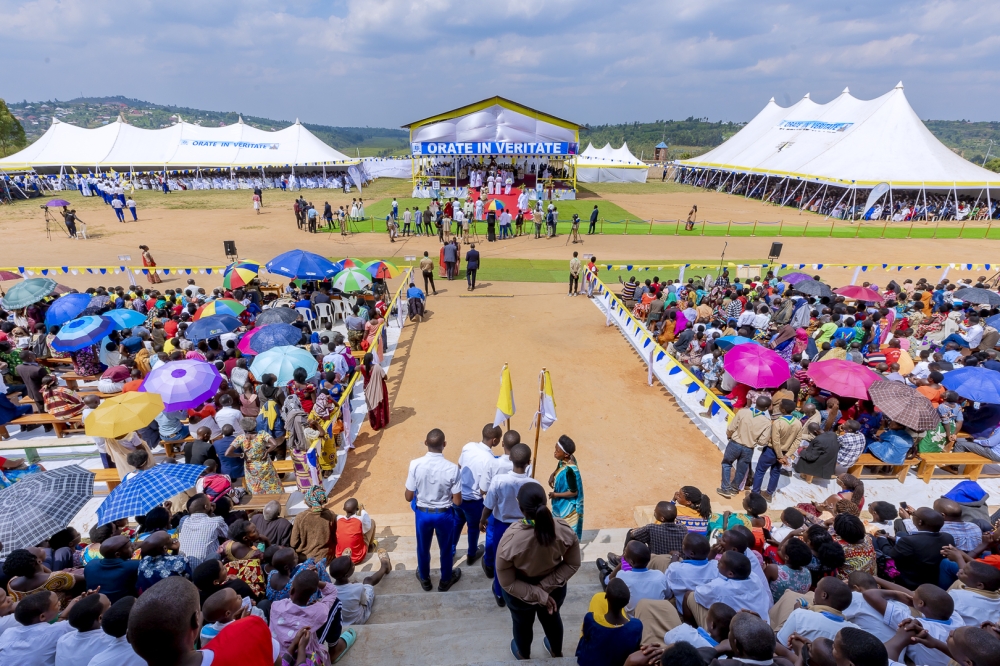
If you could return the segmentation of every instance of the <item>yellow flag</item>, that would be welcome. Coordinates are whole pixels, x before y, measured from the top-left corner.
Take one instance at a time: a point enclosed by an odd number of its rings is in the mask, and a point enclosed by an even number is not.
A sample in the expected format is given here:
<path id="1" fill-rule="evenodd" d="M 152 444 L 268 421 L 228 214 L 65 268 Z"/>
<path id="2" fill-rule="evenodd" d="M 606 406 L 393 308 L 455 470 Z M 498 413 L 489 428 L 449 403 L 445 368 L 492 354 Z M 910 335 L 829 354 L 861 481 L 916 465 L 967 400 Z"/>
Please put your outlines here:
<path id="1" fill-rule="evenodd" d="M 497 409 L 494 424 L 494 426 L 498 426 L 513 416 L 516 410 L 514 400 L 512 384 L 509 367 L 506 363 L 502 369 L 501 374 L 500 391 L 497 403 Z"/>
<path id="2" fill-rule="evenodd" d="M 550 373 L 545 369 L 543 381 L 543 388 L 540 401 L 541 425 L 542 430 L 546 430 L 557 420 L 555 408 L 556 408 Z"/>

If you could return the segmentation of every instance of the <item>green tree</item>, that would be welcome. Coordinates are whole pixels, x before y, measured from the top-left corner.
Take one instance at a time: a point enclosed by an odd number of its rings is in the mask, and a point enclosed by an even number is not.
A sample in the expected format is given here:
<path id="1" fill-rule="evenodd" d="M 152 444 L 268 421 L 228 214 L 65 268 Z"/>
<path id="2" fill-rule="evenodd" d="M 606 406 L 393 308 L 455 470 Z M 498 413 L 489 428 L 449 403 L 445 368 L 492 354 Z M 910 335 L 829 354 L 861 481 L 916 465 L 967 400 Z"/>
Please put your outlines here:
<path id="1" fill-rule="evenodd" d="M 4 100 L 0 98 L 0 156 L 5 156 L 15 152 L 25 147 L 27 142 L 24 130 L 20 122 L 13 115 L 9 110 Z"/>

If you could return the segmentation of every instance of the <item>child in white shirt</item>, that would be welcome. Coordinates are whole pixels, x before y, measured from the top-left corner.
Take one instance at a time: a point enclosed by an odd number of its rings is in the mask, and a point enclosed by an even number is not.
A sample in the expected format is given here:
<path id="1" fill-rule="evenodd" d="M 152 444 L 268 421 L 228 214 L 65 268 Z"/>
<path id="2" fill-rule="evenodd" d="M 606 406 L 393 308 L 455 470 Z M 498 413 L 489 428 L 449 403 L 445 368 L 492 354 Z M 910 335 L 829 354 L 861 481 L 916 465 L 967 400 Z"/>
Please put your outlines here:
<path id="1" fill-rule="evenodd" d="M 946 641 L 952 630 L 965 625 L 961 616 L 954 612 L 954 601 L 948 593 L 935 585 L 923 583 L 911 594 L 900 591 L 878 589 L 865 591 L 863 595 L 866 601 L 878 612 L 883 613 L 883 620 L 888 627 L 894 630 L 905 620 L 912 618 L 911 608 L 916 610 L 921 614 L 917 619 L 930 638 L 935 640 Z M 908 647 L 905 651 L 914 664 L 925 666 L 948 666 L 950 659 L 944 652 L 917 643 Z"/>
<path id="2" fill-rule="evenodd" d="M 657 570 L 647 568 L 652 554 L 647 545 L 633 539 L 626 546 L 622 559 L 631 566 L 631 570 L 623 570 L 621 560 L 615 570 L 609 575 L 609 579 L 619 578 L 629 586 L 630 598 L 626 610 L 631 617 L 637 603 L 643 599 L 663 600 L 667 597 L 668 591 L 666 574 Z"/>

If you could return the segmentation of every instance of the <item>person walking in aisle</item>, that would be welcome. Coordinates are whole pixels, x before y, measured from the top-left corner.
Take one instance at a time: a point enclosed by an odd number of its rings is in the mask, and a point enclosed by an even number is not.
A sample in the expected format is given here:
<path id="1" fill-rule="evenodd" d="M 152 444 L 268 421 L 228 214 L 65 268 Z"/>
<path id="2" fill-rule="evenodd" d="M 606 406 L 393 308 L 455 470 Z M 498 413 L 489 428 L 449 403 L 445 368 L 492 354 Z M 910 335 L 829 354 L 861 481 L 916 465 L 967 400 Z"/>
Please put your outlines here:
<path id="1" fill-rule="evenodd" d="M 454 533 L 456 522 L 455 510 L 462 504 L 462 485 L 459 467 L 443 458 L 443 451 L 447 443 L 443 432 L 439 429 L 433 429 L 426 435 L 425 442 L 428 452 L 425 456 L 411 461 L 405 485 L 404 498 L 414 507 L 418 565 L 416 576 L 424 591 L 432 591 L 432 584 L 430 578 L 430 548 L 432 536 L 436 536 L 438 542 L 441 568 L 441 579 L 438 586 L 439 591 L 446 591 L 461 578 L 461 569 L 453 569 Z"/>
<path id="2" fill-rule="evenodd" d="M 111 199 L 111 205 L 120 223 L 124 223 L 125 221 L 123 209 L 124 205 L 122 201 L 117 198 Z"/>
<path id="3" fill-rule="evenodd" d="M 517 492 L 518 507 L 524 518 L 510 526 L 503 536 L 498 547 L 495 573 L 500 586 L 502 597 L 511 614 L 513 627 L 512 654 L 518 660 L 529 659 L 533 635 L 533 626 L 536 615 L 541 624 L 545 635 L 543 645 L 551 657 L 562 657 L 563 627 L 559 610 L 566 596 L 566 584 L 581 566 L 581 554 L 579 540 L 574 530 L 561 519 L 556 519 L 548 508 L 544 489 L 537 483 L 525 483 Z"/>
<path id="4" fill-rule="evenodd" d="M 480 254 L 475 248 L 475 244 L 474 243 L 470 245 L 470 249 L 466 254 L 468 291 L 474 291 L 475 289 L 477 272 L 480 265 Z"/>
<path id="5" fill-rule="evenodd" d="M 133 218 L 133 221 L 137 221 L 136 203 L 132 197 L 130 196 L 125 203 L 126 206 L 129 210 Z"/>

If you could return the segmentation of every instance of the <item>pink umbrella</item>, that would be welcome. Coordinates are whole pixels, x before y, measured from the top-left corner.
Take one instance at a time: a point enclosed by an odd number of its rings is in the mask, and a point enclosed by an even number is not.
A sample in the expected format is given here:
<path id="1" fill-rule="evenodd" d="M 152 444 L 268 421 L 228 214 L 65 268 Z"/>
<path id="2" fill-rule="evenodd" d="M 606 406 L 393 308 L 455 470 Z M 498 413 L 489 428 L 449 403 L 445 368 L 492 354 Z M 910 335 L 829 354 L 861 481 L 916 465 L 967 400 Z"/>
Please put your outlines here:
<path id="1" fill-rule="evenodd" d="M 809 367 L 807 374 L 818 387 L 825 389 L 839 396 L 863 399 L 868 399 L 868 389 L 871 384 L 881 378 L 878 374 L 863 365 L 849 361 L 837 359 L 815 362 Z"/>
<path id="2" fill-rule="evenodd" d="M 790 377 L 789 365 L 782 357 L 772 350 L 759 345 L 744 344 L 738 345 L 724 355 L 724 367 L 738 382 L 743 383 L 755 388 L 772 388 L 780 386 Z"/>
<path id="3" fill-rule="evenodd" d="M 237 348 L 245 355 L 255 355 L 258 353 L 250 347 L 250 342 L 254 335 L 256 335 L 263 327 L 258 327 L 252 329 L 244 334 L 237 344 Z"/>
<path id="4" fill-rule="evenodd" d="M 865 287 L 854 285 L 849 285 L 833 290 L 837 294 L 843 296 L 849 299 L 859 300 L 869 302 L 881 302 L 885 299 L 876 291 Z"/>

